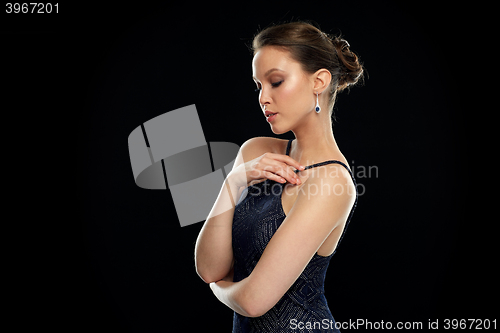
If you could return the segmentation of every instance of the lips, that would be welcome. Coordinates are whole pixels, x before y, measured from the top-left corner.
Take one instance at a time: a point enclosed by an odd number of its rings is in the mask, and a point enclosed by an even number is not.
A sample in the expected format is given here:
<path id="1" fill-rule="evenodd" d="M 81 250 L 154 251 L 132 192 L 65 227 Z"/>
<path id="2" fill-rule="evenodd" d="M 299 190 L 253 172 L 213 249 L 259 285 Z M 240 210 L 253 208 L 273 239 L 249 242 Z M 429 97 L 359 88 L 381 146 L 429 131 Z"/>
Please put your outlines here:
<path id="1" fill-rule="evenodd" d="M 277 115 L 278 114 L 270 111 L 265 111 L 265 114 L 267 122 L 272 123 L 276 117 Z"/>
<path id="2" fill-rule="evenodd" d="M 265 111 L 265 114 L 266 118 L 270 118 L 269 117 L 274 115 L 278 113 L 274 113 L 270 111 Z"/>

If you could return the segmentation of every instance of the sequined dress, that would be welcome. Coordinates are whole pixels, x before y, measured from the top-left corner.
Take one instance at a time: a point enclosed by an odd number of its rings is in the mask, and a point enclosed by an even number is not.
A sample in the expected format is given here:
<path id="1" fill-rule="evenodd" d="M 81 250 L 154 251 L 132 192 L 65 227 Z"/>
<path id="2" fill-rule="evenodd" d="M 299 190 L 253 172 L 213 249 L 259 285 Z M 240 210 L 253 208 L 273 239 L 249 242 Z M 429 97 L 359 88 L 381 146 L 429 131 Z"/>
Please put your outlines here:
<path id="1" fill-rule="evenodd" d="M 335 327 L 335 323 L 324 294 L 324 284 L 327 268 L 335 250 L 330 256 L 321 256 L 316 253 L 298 278 L 277 304 L 262 316 L 253 318 L 243 316 L 235 312 L 233 318 L 233 333 L 256 333 L 307 332 L 340 332 Z M 281 202 L 281 193 L 285 185 L 268 179 L 264 181 L 246 188 L 235 208 L 232 231 L 232 238 L 234 261 L 234 274 L 233 281 L 237 282 L 249 276 L 256 265 L 270 240 L 286 217 Z M 330 160 L 305 167 L 308 169 L 334 163 L 340 164 L 348 170 L 356 188 L 356 183 L 352 173 L 344 163 L 334 160 Z M 338 243 L 342 240 L 356 205 L 358 196 L 356 191 L 356 200 L 351 210 Z M 286 155 L 289 155 L 292 139 L 287 144 Z"/>

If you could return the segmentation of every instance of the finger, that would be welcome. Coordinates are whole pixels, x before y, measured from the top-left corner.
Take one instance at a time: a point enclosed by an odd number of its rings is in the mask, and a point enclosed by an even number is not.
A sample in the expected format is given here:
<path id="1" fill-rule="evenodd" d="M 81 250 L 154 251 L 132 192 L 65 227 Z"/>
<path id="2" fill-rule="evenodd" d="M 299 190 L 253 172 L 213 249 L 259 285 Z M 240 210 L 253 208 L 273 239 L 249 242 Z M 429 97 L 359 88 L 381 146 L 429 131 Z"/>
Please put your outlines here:
<path id="1" fill-rule="evenodd" d="M 277 174 L 289 182 L 293 184 L 301 184 L 300 179 L 296 173 L 293 168 L 300 170 L 304 170 L 304 167 L 300 165 L 297 161 L 290 157 L 286 155 L 271 153 L 266 153 L 265 156 L 261 160 L 260 170 L 267 171 Z"/>
<path id="2" fill-rule="evenodd" d="M 299 177 L 294 170 L 293 167 L 285 163 L 281 162 L 281 167 L 277 172 L 277 174 L 284 178 L 289 182 L 293 184 L 300 184 L 301 182 Z"/>
<path id="3" fill-rule="evenodd" d="M 263 171 L 263 175 L 267 178 L 271 180 L 273 180 L 280 183 L 285 183 L 286 181 L 286 179 L 272 172 L 268 171 Z"/>
<path id="4" fill-rule="evenodd" d="M 287 179 L 285 180 L 293 184 L 299 184 L 301 183 L 300 179 L 297 174 L 293 171 L 291 166 L 290 166 L 285 163 L 274 160 L 274 161 L 270 162 L 273 163 L 268 165 L 264 168 L 264 170 L 269 171 L 281 177 Z"/>
<path id="5" fill-rule="evenodd" d="M 299 162 L 287 155 L 279 154 L 274 154 L 276 155 L 275 159 L 282 162 L 294 167 L 295 169 L 299 170 L 303 170 L 306 168 L 299 163 Z"/>

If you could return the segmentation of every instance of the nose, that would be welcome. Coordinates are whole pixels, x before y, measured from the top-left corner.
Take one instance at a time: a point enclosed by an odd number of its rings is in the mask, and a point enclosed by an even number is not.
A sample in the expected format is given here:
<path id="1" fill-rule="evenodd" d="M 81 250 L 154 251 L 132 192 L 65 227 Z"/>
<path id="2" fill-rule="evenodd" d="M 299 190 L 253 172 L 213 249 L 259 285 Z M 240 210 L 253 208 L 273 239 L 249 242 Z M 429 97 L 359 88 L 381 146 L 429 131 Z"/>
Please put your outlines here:
<path id="1" fill-rule="evenodd" d="M 263 111 L 266 107 L 266 106 L 270 104 L 271 100 L 267 89 L 262 88 L 259 93 L 259 102 Z"/>

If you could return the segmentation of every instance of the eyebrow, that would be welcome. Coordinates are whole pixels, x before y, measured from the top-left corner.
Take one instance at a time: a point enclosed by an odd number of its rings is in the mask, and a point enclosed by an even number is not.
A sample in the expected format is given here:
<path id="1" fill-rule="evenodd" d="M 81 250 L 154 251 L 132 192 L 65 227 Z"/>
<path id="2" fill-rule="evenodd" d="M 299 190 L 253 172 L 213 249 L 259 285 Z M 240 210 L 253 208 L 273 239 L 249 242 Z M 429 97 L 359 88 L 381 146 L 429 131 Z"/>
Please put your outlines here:
<path id="1" fill-rule="evenodd" d="M 275 71 L 279 71 L 283 72 L 284 71 L 278 68 L 273 68 L 265 72 L 264 77 L 266 77 L 270 74 Z M 253 80 L 254 79 L 256 78 L 252 76 Z"/>

